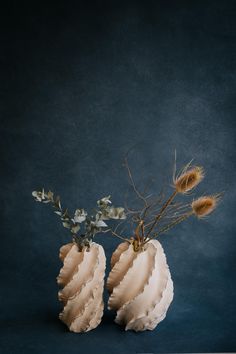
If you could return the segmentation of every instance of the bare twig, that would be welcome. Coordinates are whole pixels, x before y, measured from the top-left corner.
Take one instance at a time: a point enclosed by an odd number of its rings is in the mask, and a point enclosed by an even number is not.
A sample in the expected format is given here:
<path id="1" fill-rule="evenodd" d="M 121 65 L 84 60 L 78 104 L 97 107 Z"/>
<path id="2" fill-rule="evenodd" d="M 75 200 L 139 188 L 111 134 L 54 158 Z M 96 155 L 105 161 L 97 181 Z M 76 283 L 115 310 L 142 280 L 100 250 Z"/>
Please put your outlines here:
<path id="1" fill-rule="evenodd" d="M 127 219 L 123 219 L 125 220 L 120 221 L 116 226 L 114 230 L 114 232 L 117 232 L 119 227 L 121 226 L 119 225 L 122 225 L 126 220 L 127 222 Z"/>
<path id="2" fill-rule="evenodd" d="M 147 202 L 145 197 L 140 193 L 135 184 L 131 171 L 131 169 L 130 169 L 127 157 L 126 155 L 125 160 L 125 166 L 127 170 L 130 181 L 134 191 L 139 198 L 143 201 L 146 206 L 147 206 Z"/>
<path id="3" fill-rule="evenodd" d="M 190 212 L 186 213 L 179 217 L 174 221 L 171 223 L 160 229 L 157 233 L 153 234 L 153 236 L 145 240 L 145 243 L 144 241 L 143 245 L 150 241 L 151 240 L 159 236 L 159 235 L 168 231 L 173 227 L 181 222 L 185 220 L 192 215 L 193 215 L 193 211 L 191 210 Z"/>
<path id="4" fill-rule="evenodd" d="M 165 211 L 168 206 L 172 201 L 177 194 L 177 193 L 176 189 L 172 194 L 167 200 L 162 207 L 160 211 L 153 222 L 151 226 L 146 235 L 146 238 L 148 238 L 148 237 L 152 231 L 153 229 L 156 225 L 163 215 Z"/>
<path id="5" fill-rule="evenodd" d="M 113 235 L 119 238 L 119 239 L 123 239 L 121 240 L 131 243 L 131 241 L 130 240 L 123 237 L 118 234 L 111 229 L 110 230 L 112 234 Z"/>

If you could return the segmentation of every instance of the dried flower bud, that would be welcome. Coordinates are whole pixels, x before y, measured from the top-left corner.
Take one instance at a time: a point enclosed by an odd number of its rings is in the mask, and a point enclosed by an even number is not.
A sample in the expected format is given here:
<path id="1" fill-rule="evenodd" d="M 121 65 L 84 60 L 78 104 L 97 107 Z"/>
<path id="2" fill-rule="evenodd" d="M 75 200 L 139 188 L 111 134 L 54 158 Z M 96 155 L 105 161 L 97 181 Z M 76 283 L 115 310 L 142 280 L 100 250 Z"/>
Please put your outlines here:
<path id="1" fill-rule="evenodd" d="M 193 212 L 196 216 L 200 218 L 204 217 L 212 212 L 216 207 L 220 198 L 219 194 L 214 196 L 205 196 L 201 197 L 196 200 L 193 201 L 191 205 L 192 207 Z"/>
<path id="2" fill-rule="evenodd" d="M 177 192 L 182 194 L 186 193 L 194 188 L 201 182 L 204 177 L 204 171 L 202 167 L 195 166 L 188 170 L 184 170 L 181 175 L 175 178 L 174 181 L 174 185 Z"/>

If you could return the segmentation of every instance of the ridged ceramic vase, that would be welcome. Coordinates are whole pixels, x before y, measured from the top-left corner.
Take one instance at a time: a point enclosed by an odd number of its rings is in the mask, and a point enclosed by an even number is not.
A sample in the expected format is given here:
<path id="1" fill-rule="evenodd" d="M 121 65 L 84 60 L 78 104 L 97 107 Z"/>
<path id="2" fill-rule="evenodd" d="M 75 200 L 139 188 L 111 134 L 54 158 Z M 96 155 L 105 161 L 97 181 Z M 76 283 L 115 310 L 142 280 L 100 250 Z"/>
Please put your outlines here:
<path id="1" fill-rule="evenodd" d="M 76 244 L 72 243 L 67 244 L 61 247 L 59 256 L 63 264 L 57 279 L 58 284 L 62 287 L 58 294 L 59 300 L 63 302 L 64 307 L 59 317 L 68 327 L 70 331 L 77 332 L 87 332 L 97 327 L 101 321 L 103 314 L 104 305 L 103 300 L 104 278 L 105 272 L 105 255 L 102 245 L 92 242 L 88 252 L 85 248 L 80 253 Z"/>
<path id="2" fill-rule="evenodd" d="M 161 321 L 165 318 L 168 309 L 173 299 L 173 284 L 163 249 L 160 243 L 156 240 L 151 240 L 144 246 L 144 250 L 135 252 L 132 245 L 127 242 L 121 243 L 113 254 L 111 260 L 111 270 L 107 282 L 107 287 L 110 294 L 108 304 L 108 308 L 117 311 L 115 322 L 125 326 L 125 330 L 132 330 L 136 331 L 153 330 L 157 325 Z"/>

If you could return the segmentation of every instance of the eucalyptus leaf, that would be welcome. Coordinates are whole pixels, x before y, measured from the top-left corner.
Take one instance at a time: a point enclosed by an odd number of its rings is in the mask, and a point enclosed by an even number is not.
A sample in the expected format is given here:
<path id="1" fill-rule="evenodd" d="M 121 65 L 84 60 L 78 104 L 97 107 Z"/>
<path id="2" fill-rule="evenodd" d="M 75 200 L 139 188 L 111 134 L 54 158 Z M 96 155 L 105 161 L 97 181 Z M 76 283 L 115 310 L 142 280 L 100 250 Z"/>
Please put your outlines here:
<path id="1" fill-rule="evenodd" d="M 38 192 L 37 191 L 33 191 L 32 194 L 33 197 L 38 198 Z"/>
<path id="2" fill-rule="evenodd" d="M 110 199 L 111 196 L 110 195 L 106 197 L 104 197 L 101 199 L 97 201 L 97 205 L 100 207 L 105 207 L 112 203 Z"/>
<path id="3" fill-rule="evenodd" d="M 71 232 L 75 234 L 80 230 L 80 225 L 78 224 L 76 224 L 71 227 Z"/>
<path id="4" fill-rule="evenodd" d="M 71 226 L 69 225 L 71 224 L 66 221 L 62 223 L 64 227 L 70 229 Z"/>
<path id="5" fill-rule="evenodd" d="M 45 193 L 43 188 L 41 194 L 42 200 L 46 199 L 45 198 Z"/>
<path id="6" fill-rule="evenodd" d="M 47 196 L 50 201 L 53 201 L 53 196 L 54 196 L 53 192 L 49 191 L 48 190 Z"/>
<path id="7" fill-rule="evenodd" d="M 61 205 L 60 198 L 61 197 L 57 196 L 55 201 L 54 204 L 56 208 L 61 209 Z"/>
<path id="8" fill-rule="evenodd" d="M 109 218 L 114 219 L 125 219 L 126 217 L 125 212 L 123 207 L 110 207 L 108 211 L 108 214 Z"/>
<path id="9" fill-rule="evenodd" d="M 32 194 L 36 201 L 42 202 L 42 193 L 38 191 L 33 191 Z"/>
<path id="10" fill-rule="evenodd" d="M 76 209 L 74 216 L 74 221 L 77 223 L 81 223 L 86 220 L 87 214 L 87 212 L 83 209 Z"/>
<path id="11" fill-rule="evenodd" d="M 101 227 L 107 227 L 108 225 L 102 220 L 98 220 L 95 222 L 95 226 L 100 228 Z"/>
<path id="12" fill-rule="evenodd" d="M 62 219 L 67 220 L 71 219 L 70 218 L 69 214 L 68 213 L 68 209 L 65 209 L 62 213 L 61 217 L 62 215 Z"/>

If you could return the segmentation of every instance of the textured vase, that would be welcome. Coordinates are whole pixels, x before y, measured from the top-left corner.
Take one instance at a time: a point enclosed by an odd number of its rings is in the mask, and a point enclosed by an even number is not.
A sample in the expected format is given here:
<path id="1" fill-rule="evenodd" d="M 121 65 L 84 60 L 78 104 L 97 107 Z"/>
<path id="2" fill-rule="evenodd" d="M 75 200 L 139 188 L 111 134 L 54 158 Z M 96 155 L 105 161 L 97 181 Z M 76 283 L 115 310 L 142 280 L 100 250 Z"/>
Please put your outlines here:
<path id="1" fill-rule="evenodd" d="M 103 297 L 105 266 L 105 256 L 103 247 L 93 242 L 88 252 L 85 248 L 80 253 L 76 244 L 72 243 L 67 244 L 61 247 L 59 256 L 63 264 L 57 279 L 58 284 L 62 287 L 58 294 L 59 300 L 63 303 L 64 307 L 59 317 L 68 327 L 72 332 L 86 332 L 96 328 L 101 321 L 104 307 Z"/>
<path id="2" fill-rule="evenodd" d="M 161 321 L 165 318 L 168 309 L 173 299 L 173 284 L 162 246 L 157 240 L 150 240 L 144 247 L 143 251 L 134 252 L 133 246 L 127 242 L 121 243 L 113 254 L 111 260 L 111 270 L 107 282 L 107 287 L 110 294 L 108 304 L 108 308 L 117 311 L 115 322 L 125 326 L 125 330 L 132 330 L 136 331 L 153 330 L 157 325 Z"/>

